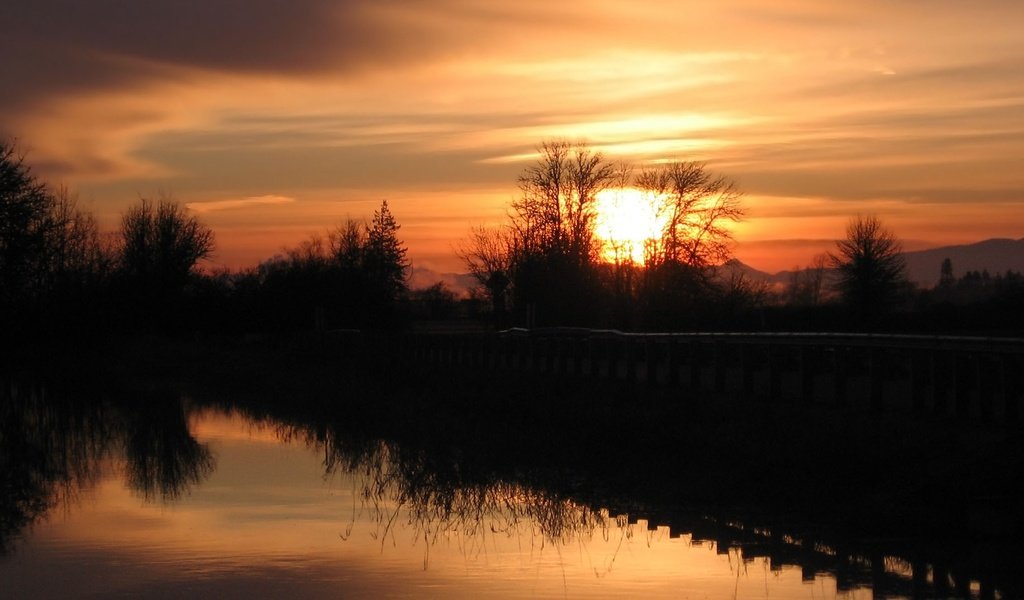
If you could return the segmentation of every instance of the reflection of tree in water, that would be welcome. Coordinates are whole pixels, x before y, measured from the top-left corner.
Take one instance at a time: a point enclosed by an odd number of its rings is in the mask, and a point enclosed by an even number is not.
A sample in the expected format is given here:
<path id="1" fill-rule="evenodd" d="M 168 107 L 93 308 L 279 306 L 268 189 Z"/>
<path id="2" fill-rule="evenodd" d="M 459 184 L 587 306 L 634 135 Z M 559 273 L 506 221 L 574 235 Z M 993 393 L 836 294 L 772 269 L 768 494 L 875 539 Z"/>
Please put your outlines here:
<path id="1" fill-rule="evenodd" d="M 0 380 L 0 502 L 0 555 L 9 552 L 20 532 L 39 520 L 50 510 L 59 505 L 68 505 L 77 499 L 80 490 L 94 485 L 100 474 L 99 463 L 108 453 L 114 434 L 108 412 L 102 404 L 51 392 L 40 386 L 27 386 Z"/>
<path id="2" fill-rule="evenodd" d="M 324 455 L 325 477 L 343 470 L 355 474 L 360 507 L 354 506 L 352 520 L 342 537 L 347 540 L 359 512 L 367 511 L 378 527 L 374 534 L 384 545 L 389 539 L 394 545 L 396 523 L 412 527 L 414 539 L 425 542 L 424 568 L 428 563 L 430 547 L 439 541 L 456 539 L 469 554 L 482 548 L 487 535 L 527 536 L 534 543 L 560 545 L 601 534 L 607 539 L 616 524 L 624 537 L 630 532 L 623 517 L 612 519 L 605 510 L 597 510 L 551 491 L 527 486 L 493 477 L 481 477 L 463 472 L 463 462 L 450 454 L 408 449 L 382 441 L 346 439 L 322 428 L 313 431 L 299 427 L 283 427 L 278 430 L 284 439 L 299 439 L 319 449 Z"/>
<path id="3" fill-rule="evenodd" d="M 215 465 L 212 455 L 206 445 L 198 443 L 189 432 L 184 408 L 175 397 L 158 399 L 146 398 L 139 402 L 140 408 L 127 415 L 125 435 L 126 477 L 131 488 L 140 493 L 148 500 L 159 498 L 163 500 L 174 500 L 187 492 L 191 485 L 198 484 L 213 472 Z"/>
<path id="4" fill-rule="evenodd" d="M 214 464 L 210 451 L 189 435 L 182 406 L 174 394 L 162 395 L 150 394 L 145 397 L 108 399 L 91 395 L 88 387 L 78 388 L 73 394 L 40 385 L 25 385 L 0 379 L 0 555 L 10 552 L 22 531 L 44 518 L 48 512 L 59 506 L 71 507 L 83 491 L 93 488 L 101 477 L 103 464 L 124 449 L 126 476 L 131 487 L 147 498 L 174 499 L 212 472 Z"/>

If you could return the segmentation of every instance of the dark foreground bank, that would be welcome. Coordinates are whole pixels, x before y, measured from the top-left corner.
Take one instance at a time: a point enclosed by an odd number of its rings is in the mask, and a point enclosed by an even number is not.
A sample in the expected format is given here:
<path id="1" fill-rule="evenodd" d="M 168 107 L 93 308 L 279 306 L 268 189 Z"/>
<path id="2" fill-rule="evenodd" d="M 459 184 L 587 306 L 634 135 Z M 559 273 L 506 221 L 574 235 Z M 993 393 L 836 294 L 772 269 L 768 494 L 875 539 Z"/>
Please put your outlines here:
<path id="1" fill-rule="evenodd" d="M 443 371 L 391 358 L 396 355 L 344 336 L 332 338 L 198 339 L 130 338 L 87 348 L 64 346 L 6 361 L 8 379 L 44 381 L 55 398 L 75 398 L 87 405 L 113 402 L 132 440 L 176 439 L 194 455 L 175 405 L 183 398 L 189 403 L 224 408 L 295 427 L 314 439 L 345 449 L 344 456 L 366 454 L 383 442 L 395 450 L 408 486 L 450 490 L 512 484 L 594 507 L 671 523 L 691 522 L 694 515 L 795 536 L 808 542 L 868 555 L 885 554 L 951 562 L 967 548 L 985 547 L 984 569 L 1013 573 L 1022 558 L 1014 545 L 1022 529 L 1014 491 L 1021 479 L 1024 445 L 1018 429 L 976 427 L 950 421 L 902 419 L 890 416 L 755 402 L 738 397 L 699 395 L 616 382 L 592 382 L 465 369 Z M 145 451 L 140 465 L 160 466 Z M 156 433 L 173 424 L 173 437 Z M 103 389 L 103 399 L 83 391 Z M 156 431 L 139 423 L 159 423 Z"/>
<path id="2" fill-rule="evenodd" d="M 1018 428 L 969 426 L 952 420 L 924 419 L 749 401 L 742 398 L 646 388 L 625 383 L 485 372 L 471 369 L 445 370 L 397 360 L 352 336 L 299 338 L 177 340 L 132 337 L 87 351 L 66 347 L 58 369 L 43 368 L 49 376 L 97 378 L 136 387 L 177 385 L 197 400 L 231 401 L 275 417 L 335 425 L 353 436 L 384 439 L 431 452 L 457 468 L 461 477 L 531 479 L 522 483 L 556 487 L 591 501 L 662 507 L 683 505 L 785 517 L 817 528 L 881 537 L 916 535 L 964 538 L 1021 533 L 1019 516 L 998 508 L 1012 503 L 1024 472 L 1024 438 Z"/>

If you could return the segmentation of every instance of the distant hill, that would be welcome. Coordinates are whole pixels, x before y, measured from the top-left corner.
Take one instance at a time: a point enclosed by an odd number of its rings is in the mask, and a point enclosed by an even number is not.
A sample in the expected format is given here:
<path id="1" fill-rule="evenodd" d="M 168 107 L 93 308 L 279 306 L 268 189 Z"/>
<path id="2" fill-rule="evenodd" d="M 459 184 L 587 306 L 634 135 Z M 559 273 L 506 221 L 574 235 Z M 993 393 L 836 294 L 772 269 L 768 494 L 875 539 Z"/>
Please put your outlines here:
<path id="1" fill-rule="evenodd" d="M 740 277 L 744 277 L 752 281 L 766 281 L 770 283 L 774 283 L 779 274 L 773 274 L 759 270 L 744 263 L 738 259 L 731 259 L 716 269 L 716 274 L 718 278 L 726 280 Z M 782 273 L 790 273 L 787 271 Z"/>
<path id="2" fill-rule="evenodd" d="M 477 282 L 472 275 L 462 273 L 440 272 L 424 267 L 413 267 L 410 274 L 409 285 L 410 289 L 423 289 L 440 282 L 444 283 L 446 287 L 458 294 L 466 294 L 471 288 L 476 286 Z"/>
<path id="3" fill-rule="evenodd" d="M 938 282 L 941 265 L 945 258 L 950 258 L 955 277 L 960 277 L 967 272 L 987 270 L 993 275 L 1011 270 L 1024 273 L 1024 239 L 990 239 L 970 244 L 946 246 L 904 253 L 909 280 L 923 287 L 932 287 Z M 791 281 L 792 271 L 787 270 L 774 273 L 761 271 L 734 258 L 721 266 L 719 275 L 727 278 L 741 274 L 754 281 L 764 281 L 770 284 L 786 285 Z"/>
<path id="4" fill-rule="evenodd" d="M 970 244 L 946 246 L 904 253 L 909 280 L 923 287 L 933 287 L 938 281 L 942 262 L 946 257 L 951 260 L 955 277 L 960 277 L 967 272 L 987 270 L 993 275 L 1011 270 L 1024 273 L 1024 239 L 1000 239 L 986 240 Z M 788 270 L 772 273 L 759 270 L 736 259 L 730 259 L 718 269 L 718 277 L 724 279 L 741 276 L 753 281 L 767 282 L 771 286 L 786 286 L 791 280 L 793 272 Z M 440 273 L 427 268 L 416 267 L 412 270 L 410 287 L 414 289 L 427 287 L 441 280 L 456 293 L 464 293 L 477 283 L 469 274 L 451 273 Z"/>
<path id="5" fill-rule="evenodd" d="M 909 279 L 922 286 L 934 286 L 938 281 L 942 262 L 946 257 L 951 260 L 954 276 L 959 278 L 969 271 L 977 271 L 988 270 L 991 274 L 1004 273 L 1008 270 L 1024 272 L 1024 239 L 991 239 L 965 245 L 946 246 L 925 250 L 904 253 Z"/>

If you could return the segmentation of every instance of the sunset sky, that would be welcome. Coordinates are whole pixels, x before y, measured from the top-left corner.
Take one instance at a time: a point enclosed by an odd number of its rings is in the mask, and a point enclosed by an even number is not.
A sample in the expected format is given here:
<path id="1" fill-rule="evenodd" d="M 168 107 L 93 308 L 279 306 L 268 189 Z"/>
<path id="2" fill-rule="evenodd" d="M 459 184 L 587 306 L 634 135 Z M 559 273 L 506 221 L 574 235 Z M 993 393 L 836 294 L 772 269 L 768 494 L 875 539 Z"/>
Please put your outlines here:
<path id="1" fill-rule="evenodd" d="M 1024 3 L 1014 0 L 980 2 L 891 0 L 833 4 L 809 0 L 683 2 L 631 1 L 558 2 L 257 0 L 11 0 L 0 11 L 0 134 L 15 138 L 40 177 L 69 186 L 108 229 L 137 197 L 169 193 L 191 207 L 217 234 L 216 266 L 247 267 L 347 217 L 365 218 L 387 198 L 415 265 L 445 272 L 461 269 L 450 248 L 474 224 L 499 223 L 538 142 L 555 137 L 583 139 L 612 158 L 644 163 L 674 159 L 707 161 L 710 169 L 732 178 L 745 193 L 747 220 L 736 228 L 736 255 L 756 268 L 775 270 L 801 265 L 842 234 L 847 219 L 859 213 L 877 213 L 912 248 L 1024 234 Z"/>

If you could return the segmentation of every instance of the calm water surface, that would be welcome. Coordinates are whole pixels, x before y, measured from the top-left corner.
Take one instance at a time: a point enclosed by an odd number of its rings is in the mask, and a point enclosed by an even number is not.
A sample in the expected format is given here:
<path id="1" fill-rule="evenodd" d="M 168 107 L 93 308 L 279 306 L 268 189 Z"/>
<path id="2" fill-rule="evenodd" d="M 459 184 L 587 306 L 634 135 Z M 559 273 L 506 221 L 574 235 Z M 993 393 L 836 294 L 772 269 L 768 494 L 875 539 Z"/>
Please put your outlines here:
<path id="1" fill-rule="evenodd" d="M 187 401 L 159 402 L 141 414 L 102 405 L 51 406 L 43 389 L 8 390 L 3 439 L 5 482 L 3 552 L 0 556 L 0 598 L 210 597 L 215 598 L 482 597 L 871 598 L 870 583 L 837 583 L 835 576 L 767 557 L 749 547 L 728 549 L 689 533 L 509 484 L 456 488 L 440 484 L 396 458 L 397 450 L 383 443 L 369 443 L 339 454 L 329 431 L 311 431 L 268 420 L 255 420 L 231 409 L 200 408 Z M 910 567 L 889 557 L 874 575 L 910 585 Z M 980 587 L 974 582 L 967 593 L 977 596 Z"/>

